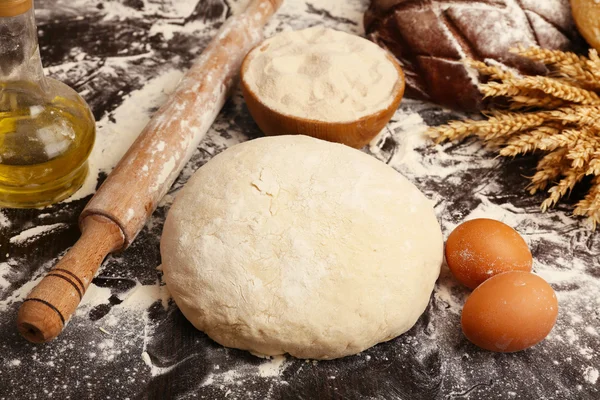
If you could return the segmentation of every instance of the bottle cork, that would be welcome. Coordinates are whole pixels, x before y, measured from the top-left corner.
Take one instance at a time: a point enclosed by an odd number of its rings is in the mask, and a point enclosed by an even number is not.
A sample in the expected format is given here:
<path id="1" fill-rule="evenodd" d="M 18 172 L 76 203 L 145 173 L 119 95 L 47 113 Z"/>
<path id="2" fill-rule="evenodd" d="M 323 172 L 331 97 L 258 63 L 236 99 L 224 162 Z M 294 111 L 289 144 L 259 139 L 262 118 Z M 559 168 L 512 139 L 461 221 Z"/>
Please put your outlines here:
<path id="1" fill-rule="evenodd" d="M 0 17 L 12 17 L 20 15 L 26 12 L 32 8 L 33 4 L 33 0 L 0 0 Z"/>

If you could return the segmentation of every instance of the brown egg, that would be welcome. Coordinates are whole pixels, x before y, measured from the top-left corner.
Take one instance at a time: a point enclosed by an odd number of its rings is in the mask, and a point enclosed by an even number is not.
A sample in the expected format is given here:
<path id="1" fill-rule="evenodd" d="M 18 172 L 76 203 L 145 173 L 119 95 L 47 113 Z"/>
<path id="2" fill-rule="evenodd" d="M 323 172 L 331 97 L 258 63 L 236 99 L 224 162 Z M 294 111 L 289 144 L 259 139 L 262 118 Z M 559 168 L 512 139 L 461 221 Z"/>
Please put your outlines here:
<path id="1" fill-rule="evenodd" d="M 558 311 L 558 303 L 554 291 L 544 279 L 530 272 L 512 271 L 497 275 L 489 279 L 475 289 L 467 300 L 463 308 L 461 321 L 463 333 L 474 344 L 485 349 L 498 352 L 513 352 L 526 349 L 542 341 L 549 333 L 556 322 Z"/>
<path id="2" fill-rule="evenodd" d="M 461 224 L 450 234 L 446 242 L 445 253 L 447 263 L 454 276 L 462 283 L 471 289 L 475 288 L 487 279 L 502 272 L 517 270 L 522 271 L 530 271 L 532 266 L 532 255 L 524 239 L 511 227 L 499 221 L 490 219 L 474 219 Z"/>

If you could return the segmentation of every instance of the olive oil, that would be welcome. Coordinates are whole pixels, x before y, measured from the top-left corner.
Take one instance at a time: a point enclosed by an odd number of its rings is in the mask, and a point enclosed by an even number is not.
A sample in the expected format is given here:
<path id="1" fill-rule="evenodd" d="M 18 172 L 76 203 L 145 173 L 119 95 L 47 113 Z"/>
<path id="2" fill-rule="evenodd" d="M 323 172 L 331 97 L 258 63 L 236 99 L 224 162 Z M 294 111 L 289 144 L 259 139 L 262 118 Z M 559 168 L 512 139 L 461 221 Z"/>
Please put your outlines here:
<path id="1" fill-rule="evenodd" d="M 9 207 L 35 207 L 50 204 L 66 198 L 81 186 L 87 174 L 87 159 L 94 144 L 95 132 L 94 120 L 86 103 L 66 86 L 57 81 L 46 79 L 46 83 L 54 97 L 48 100 L 44 100 L 44 93 L 38 93 L 26 82 L 0 82 L 0 206 Z"/>
<path id="2" fill-rule="evenodd" d="M 32 0 L 0 0 L 0 207 L 13 207 L 18 208 L 43 206 L 60 201 L 75 192 L 82 184 L 88 172 L 87 161 L 95 140 L 95 121 L 87 104 L 74 90 L 60 82 L 44 76 L 38 45 Z"/>

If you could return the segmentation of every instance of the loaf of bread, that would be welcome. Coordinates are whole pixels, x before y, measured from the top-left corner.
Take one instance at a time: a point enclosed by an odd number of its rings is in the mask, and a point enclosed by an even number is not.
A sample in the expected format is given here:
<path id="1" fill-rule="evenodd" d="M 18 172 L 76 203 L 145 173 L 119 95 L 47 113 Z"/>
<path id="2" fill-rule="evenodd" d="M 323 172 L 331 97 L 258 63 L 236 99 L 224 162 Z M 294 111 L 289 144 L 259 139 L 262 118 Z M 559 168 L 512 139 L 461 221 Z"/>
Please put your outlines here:
<path id="1" fill-rule="evenodd" d="M 368 37 L 394 54 L 401 63 L 406 73 L 407 95 L 432 101 L 454 109 L 467 110 L 477 110 L 483 107 L 482 98 L 477 88 L 479 81 L 477 73 L 465 67 L 461 60 L 467 57 L 478 60 L 493 60 L 527 74 L 542 74 L 546 71 L 544 67 L 509 52 L 509 49 L 520 44 L 524 46 L 539 46 L 551 49 L 579 51 L 584 48 L 584 41 L 578 34 L 572 19 L 568 0 L 373 0 L 365 15 L 365 28 Z"/>
<path id="2" fill-rule="evenodd" d="M 600 0 L 571 0 L 572 14 L 579 31 L 589 44 L 596 49 L 600 51 Z"/>

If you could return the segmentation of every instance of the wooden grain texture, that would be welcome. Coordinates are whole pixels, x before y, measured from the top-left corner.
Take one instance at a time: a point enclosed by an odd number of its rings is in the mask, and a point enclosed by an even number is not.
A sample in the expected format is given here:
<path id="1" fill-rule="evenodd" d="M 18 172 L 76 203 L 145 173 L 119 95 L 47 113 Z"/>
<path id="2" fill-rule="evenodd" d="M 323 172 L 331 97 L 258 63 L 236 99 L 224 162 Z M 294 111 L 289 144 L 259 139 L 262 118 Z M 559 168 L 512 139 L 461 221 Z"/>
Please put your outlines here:
<path id="1" fill-rule="evenodd" d="M 392 91 L 393 99 L 389 106 L 384 109 L 351 122 L 328 122 L 308 119 L 284 114 L 273 109 L 264 104 L 256 93 L 252 90 L 244 77 L 253 59 L 252 53 L 260 49 L 260 44 L 245 57 L 241 70 L 241 87 L 248 108 L 256 123 L 265 135 L 286 135 L 290 134 L 305 135 L 329 141 L 341 143 L 360 149 L 369 143 L 388 123 L 396 111 L 403 97 L 405 86 L 404 72 L 393 57 L 388 55 L 388 59 L 394 66 L 398 72 L 399 77 Z"/>
<path id="2" fill-rule="evenodd" d="M 58 336 L 73 313 L 76 309 L 102 262 L 109 253 L 123 247 L 124 239 L 121 229 L 112 221 L 104 217 L 96 215 L 91 215 L 81 221 L 82 235 L 75 245 L 32 291 L 19 309 L 17 324 L 19 332 L 30 341 L 36 343 L 48 342 Z"/>

